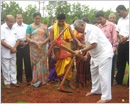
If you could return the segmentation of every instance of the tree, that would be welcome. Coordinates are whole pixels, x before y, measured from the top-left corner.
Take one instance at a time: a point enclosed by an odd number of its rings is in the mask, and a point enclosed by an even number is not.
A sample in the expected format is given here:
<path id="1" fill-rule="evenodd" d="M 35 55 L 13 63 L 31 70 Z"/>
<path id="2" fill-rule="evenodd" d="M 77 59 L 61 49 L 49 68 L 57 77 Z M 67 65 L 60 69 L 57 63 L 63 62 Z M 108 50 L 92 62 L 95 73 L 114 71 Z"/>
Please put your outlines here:
<path id="1" fill-rule="evenodd" d="M 66 17 L 66 21 L 70 20 L 68 19 L 70 14 L 70 7 L 71 5 L 66 1 L 49 1 L 49 5 L 48 3 L 47 7 L 49 10 L 48 14 L 49 16 L 48 15 L 49 21 L 49 26 L 51 22 L 51 20 L 54 16 L 55 18 L 57 14 L 60 13 L 64 13 L 65 14 L 67 18 Z"/>
<path id="2" fill-rule="evenodd" d="M 24 12 L 23 13 L 23 22 L 27 24 L 29 24 L 33 23 L 33 15 L 36 11 L 37 13 L 38 8 L 37 10 L 36 4 L 35 6 L 32 6 L 31 4 L 26 7 Z"/>
<path id="3" fill-rule="evenodd" d="M 19 3 L 18 5 L 15 1 L 11 1 L 8 5 L 6 2 L 1 3 L 4 5 L 1 6 L 2 10 L 3 10 L 1 14 L 3 15 L 1 16 L 4 20 L 6 16 L 6 15 L 10 14 L 14 16 L 15 17 L 17 13 L 22 13 L 23 12 L 22 8 L 19 7 Z"/>

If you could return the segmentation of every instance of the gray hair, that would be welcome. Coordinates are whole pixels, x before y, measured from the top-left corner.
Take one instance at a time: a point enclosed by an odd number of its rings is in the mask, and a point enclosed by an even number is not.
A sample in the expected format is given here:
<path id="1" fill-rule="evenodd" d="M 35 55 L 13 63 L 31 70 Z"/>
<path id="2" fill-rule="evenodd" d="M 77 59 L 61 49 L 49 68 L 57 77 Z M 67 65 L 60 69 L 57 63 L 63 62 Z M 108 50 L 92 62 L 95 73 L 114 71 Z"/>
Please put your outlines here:
<path id="1" fill-rule="evenodd" d="M 7 15 L 6 15 L 5 19 L 7 22 L 10 18 L 14 18 L 13 15 L 9 15 L 11 14 Z"/>
<path id="2" fill-rule="evenodd" d="M 78 19 L 77 21 L 76 19 L 73 25 L 74 25 L 74 28 L 78 28 L 79 27 L 83 24 L 84 24 L 86 23 L 82 20 Z"/>
<path id="3" fill-rule="evenodd" d="M 112 13 L 107 17 L 111 18 L 109 17 L 114 16 L 116 19 L 116 15 L 113 13 Z"/>

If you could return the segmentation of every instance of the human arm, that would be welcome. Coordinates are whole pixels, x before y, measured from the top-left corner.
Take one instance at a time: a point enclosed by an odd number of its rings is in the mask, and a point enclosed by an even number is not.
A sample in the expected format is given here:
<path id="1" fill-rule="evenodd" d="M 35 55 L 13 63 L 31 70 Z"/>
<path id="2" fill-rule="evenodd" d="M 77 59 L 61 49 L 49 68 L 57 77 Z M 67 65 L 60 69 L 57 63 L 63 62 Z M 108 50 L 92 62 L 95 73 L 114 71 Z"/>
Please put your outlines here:
<path id="1" fill-rule="evenodd" d="M 70 25 L 68 25 L 69 27 L 68 26 L 71 36 L 76 43 L 79 47 L 82 47 L 83 45 L 76 37 L 74 34 L 74 32 L 72 30 Z"/>
<path id="2" fill-rule="evenodd" d="M 52 43 L 52 42 L 54 39 L 54 27 L 55 26 L 51 27 L 50 32 L 50 43 Z M 55 59 L 54 49 L 52 49 L 52 59 Z M 51 44 L 51 45 L 52 45 L 53 44 Z"/>
<path id="3" fill-rule="evenodd" d="M 10 49 L 11 52 L 15 53 L 16 51 L 16 49 L 7 44 L 4 40 L 1 40 L 1 45 L 2 45 L 7 48 Z"/>
<path id="4" fill-rule="evenodd" d="M 115 52 L 118 45 L 118 44 L 117 40 L 118 42 L 117 38 L 117 34 L 115 25 L 113 23 L 112 28 L 112 42 L 113 48 L 113 52 Z"/>
<path id="5" fill-rule="evenodd" d="M 32 26 L 30 24 L 27 28 L 26 33 L 26 38 L 27 42 L 32 43 L 36 45 L 40 48 L 39 44 L 40 43 L 36 41 L 32 39 L 31 38 L 31 32 Z"/>
<path id="6" fill-rule="evenodd" d="M 84 48 L 80 50 L 76 50 L 75 53 L 75 55 L 81 54 L 82 52 L 86 52 L 96 47 L 97 45 L 97 43 L 93 43 Z"/>

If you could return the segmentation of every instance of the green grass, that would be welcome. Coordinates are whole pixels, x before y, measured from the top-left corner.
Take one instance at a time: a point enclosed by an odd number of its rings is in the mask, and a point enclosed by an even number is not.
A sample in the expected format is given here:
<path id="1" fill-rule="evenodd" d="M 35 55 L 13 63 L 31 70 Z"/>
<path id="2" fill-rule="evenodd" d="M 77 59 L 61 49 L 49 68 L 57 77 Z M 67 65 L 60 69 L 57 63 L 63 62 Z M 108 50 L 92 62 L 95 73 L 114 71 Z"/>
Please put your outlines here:
<path id="1" fill-rule="evenodd" d="M 27 103 L 25 102 L 19 101 L 16 103 Z"/>
<path id="2" fill-rule="evenodd" d="M 124 75 L 123 84 L 127 84 L 128 81 L 129 70 L 129 66 L 127 62 L 126 66 L 126 70 L 124 71 L 128 73 L 128 74 L 126 74 Z"/>

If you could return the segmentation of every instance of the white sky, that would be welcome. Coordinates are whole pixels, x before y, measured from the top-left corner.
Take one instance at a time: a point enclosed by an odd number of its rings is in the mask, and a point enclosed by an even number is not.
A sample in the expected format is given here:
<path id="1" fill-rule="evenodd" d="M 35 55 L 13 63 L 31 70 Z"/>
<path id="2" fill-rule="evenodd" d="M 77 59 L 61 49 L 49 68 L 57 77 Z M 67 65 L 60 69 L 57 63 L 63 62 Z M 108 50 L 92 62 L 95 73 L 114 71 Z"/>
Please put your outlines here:
<path id="1" fill-rule="evenodd" d="M 78 2 L 82 4 L 82 5 L 86 5 L 89 6 L 90 10 L 91 8 L 95 8 L 99 10 L 104 9 L 102 10 L 108 11 L 106 10 L 110 9 L 115 12 L 117 11 L 115 10 L 118 5 L 123 5 L 127 8 L 129 8 L 129 1 L 128 0 L 124 0 L 123 2 L 123 0 L 121 1 L 117 0 L 119 1 L 84 1 L 86 0 L 82 1 L 83 0 L 79 1 L 80 0 L 76 1 L 71 1 L 73 0 L 67 2 L 72 3 L 74 3 Z M 31 1 L 27 0 L 29 1 L 15 1 L 20 4 L 18 5 L 23 8 L 24 11 L 25 7 L 26 7 L 30 4 L 38 6 L 36 7 L 39 8 L 39 6 L 38 0 L 36 1 Z M 41 10 L 41 14 L 43 14 L 42 7 L 43 9 L 43 5 L 42 2 L 40 6 L 41 6 L 40 9 L 41 8 L 40 12 Z M 45 1 L 45 5 L 46 4 L 49 2 L 44 0 Z M 8 2 L 10 1 L 6 1 L 4 2 Z M 47 13 L 44 14 L 47 15 Z M 52 0 L 54 1 L 56 0 Z"/>

